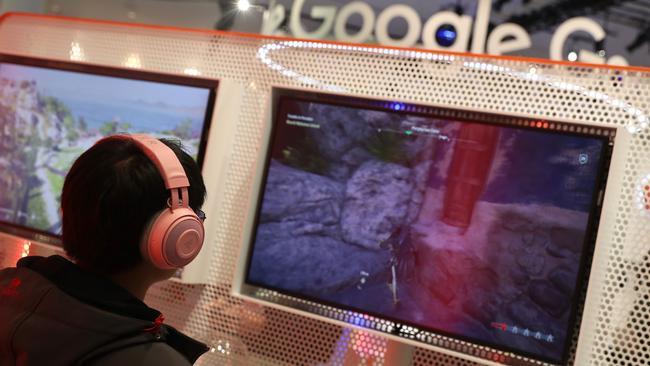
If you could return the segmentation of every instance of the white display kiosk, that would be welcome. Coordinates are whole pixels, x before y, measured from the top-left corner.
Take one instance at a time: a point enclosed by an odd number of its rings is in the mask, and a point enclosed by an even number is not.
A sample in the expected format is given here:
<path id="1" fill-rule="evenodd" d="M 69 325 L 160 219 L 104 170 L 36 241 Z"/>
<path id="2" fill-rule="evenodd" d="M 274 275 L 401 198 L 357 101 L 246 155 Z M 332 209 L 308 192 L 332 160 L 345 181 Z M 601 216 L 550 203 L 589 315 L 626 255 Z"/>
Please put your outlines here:
<path id="1" fill-rule="evenodd" d="M 161 310 L 172 325 L 212 345 L 214 349 L 200 360 L 200 364 L 246 363 L 272 365 L 309 365 L 358 363 L 391 364 L 394 354 L 384 336 L 363 326 L 341 326 L 341 322 L 320 320 L 328 314 L 306 317 L 304 311 L 254 305 L 231 294 L 249 213 L 254 204 L 253 183 L 269 120 L 267 112 L 273 86 L 314 90 L 462 109 L 573 122 L 590 126 L 616 126 L 621 148 L 614 153 L 579 336 L 573 343 L 571 365 L 645 365 L 650 359 L 648 346 L 650 305 L 648 298 L 650 272 L 650 191 L 647 187 L 650 170 L 650 131 L 649 124 L 650 69 L 580 64 L 511 57 L 499 57 L 299 40 L 24 14 L 6 14 L 0 20 L 0 53 L 119 67 L 133 67 L 154 72 L 193 75 L 220 81 L 217 103 L 223 112 L 215 111 L 204 171 L 209 193 L 206 249 L 197 263 L 187 269 L 185 280 L 164 282 L 151 290 L 147 301 Z M 413 365 L 544 364 L 441 336 L 437 345 L 424 348 L 410 339 L 404 342 L 414 345 L 412 360 Z M 39 244 L 4 235 L 0 258 L 5 267 L 24 254 L 39 253 Z"/>

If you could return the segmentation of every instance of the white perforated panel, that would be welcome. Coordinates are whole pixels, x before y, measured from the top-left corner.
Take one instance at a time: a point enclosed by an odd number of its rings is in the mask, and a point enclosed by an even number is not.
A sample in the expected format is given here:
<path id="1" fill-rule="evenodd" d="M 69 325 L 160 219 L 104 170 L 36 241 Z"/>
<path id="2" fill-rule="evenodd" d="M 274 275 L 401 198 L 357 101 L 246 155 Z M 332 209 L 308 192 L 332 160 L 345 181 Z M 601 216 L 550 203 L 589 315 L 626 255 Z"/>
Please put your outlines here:
<path id="1" fill-rule="evenodd" d="M 611 123 L 625 127 L 630 140 L 627 155 L 615 157 L 606 205 L 610 208 L 603 217 L 575 364 L 580 365 L 638 365 L 650 363 L 650 252 L 650 135 L 648 128 L 650 72 L 639 69 L 613 69 L 549 63 L 539 60 L 496 58 L 286 40 L 93 22 L 23 15 L 6 16 L 0 25 L 0 52 L 123 67 L 133 67 L 163 73 L 198 75 L 204 78 L 235 81 L 245 87 L 239 121 L 215 120 L 215 126 L 236 123 L 230 162 L 220 179 L 225 179 L 223 193 L 211 222 L 210 243 L 213 247 L 207 285 L 190 285 L 170 281 L 156 286 L 149 294 L 147 302 L 163 311 L 170 323 L 214 346 L 212 352 L 200 359 L 199 364 L 302 365 L 380 365 L 403 364 L 393 358 L 397 346 L 380 336 L 362 330 L 346 328 L 280 310 L 248 303 L 229 295 L 248 211 L 251 207 L 251 181 L 260 152 L 271 86 L 298 87 L 452 107 L 564 120 L 588 124 Z M 477 363 L 417 347 L 411 356 L 415 365 L 473 365 Z M 5 266 L 23 254 L 24 240 L 4 238 L 0 265 Z M 491 352 L 476 357 L 493 357 Z"/>

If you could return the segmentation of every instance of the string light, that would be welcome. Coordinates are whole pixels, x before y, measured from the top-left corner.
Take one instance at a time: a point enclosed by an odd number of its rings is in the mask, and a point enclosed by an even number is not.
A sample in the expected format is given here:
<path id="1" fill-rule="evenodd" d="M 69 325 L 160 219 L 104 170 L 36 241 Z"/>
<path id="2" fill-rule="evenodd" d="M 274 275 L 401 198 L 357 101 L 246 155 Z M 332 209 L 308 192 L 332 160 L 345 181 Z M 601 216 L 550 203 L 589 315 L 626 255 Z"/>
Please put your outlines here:
<path id="1" fill-rule="evenodd" d="M 31 242 L 29 241 L 25 241 L 23 245 L 21 256 L 22 259 L 30 254 Z"/>
<path id="2" fill-rule="evenodd" d="M 249 10 L 251 7 L 250 1 L 248 0 L 238 0 L 237 3 L 237 7 L 240 11 L 244 12 Z"/>
<path id="3" fill-rule="evenodd" d="M 361 47 L 349 45 L 334 45 L 326 43 L 303 41 L 285 41 L 264 44 L 258 49 L 257 57 L 264 65 L 286 77 L 293 79 L 301 83 L 318 87 L 328 91 L 344 93 L 348 90 L 342 86 L 329 84 L 306 75 L 290 69 L 279 62 L 273 59 L 272 55 L 286 49 L 296 48 L 303 49 L 332 49 L 371 54 L 387 55 L 439 62 L 444 62 L 448 64 L 455 62 L 455 56 L 406 50 Z M 466 61 L 462 65 L 466 68 L 490 72 L 540 83 L 555 89 L 578 93 L 622 110 L 634 119 L 627 124 L 626 129 L 631 133 L 636 134 L 650 126 L 649 117 L 641 110 L 626 101 L 596 90 L 592 90 L 587 87 L 550 76 L 543 75 L 537 68 L 533 67 L 523 71 L 508 67 L 495 65 L 488 62 Z M 574 57 L 576 61 L 579 55 L 572 51 L 569 55 L 570 60 Z"/>

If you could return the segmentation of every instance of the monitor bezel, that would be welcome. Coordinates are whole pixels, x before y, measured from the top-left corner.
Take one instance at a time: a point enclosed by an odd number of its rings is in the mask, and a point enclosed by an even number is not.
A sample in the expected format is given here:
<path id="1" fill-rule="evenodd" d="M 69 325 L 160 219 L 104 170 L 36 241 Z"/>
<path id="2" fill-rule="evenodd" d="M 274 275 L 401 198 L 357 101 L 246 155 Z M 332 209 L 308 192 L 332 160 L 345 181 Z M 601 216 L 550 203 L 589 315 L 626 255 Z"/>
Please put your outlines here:
<path id="1" fill-rule="evenodd" d="M 576 330 L 578 317 L 585 304 L 584 297 L 589 276 L 589 268 L 598 236 L 600 217 L 604 209 L 603 205 L 608 176 L 612 174 L 610 167 L 613 151 L 622 135 L 620 126 L 608 124 L 591 124 L 563 119 L 542 119 L 532 116 L 512 114 L 499 114 L 482 111 L 474 111 L 409 101 L 389 101 L 385 99 L 301 89 L 293 89 L 282 87 L 274 87 L 266 117 L 268 121 L 261 149 L 263 155 L 258 164 L 248 215 L 246 230 L 243 234 L 242 248 L 232 290 L 233 295 L 275 307 L 346 326 L 351 324 L 316 313 L 303 303 L 310 302 L 316 305 L 321 304 L 340 311 L 350 311 L 421 330 L 482 347 L 489 347 L 495 351 L 553 364 L 566 363 Z M 562 354 L 562 359 L 549 358 L 508 347 L 425 327 L 361 309 L 342 305 L 248 280 L 249 273 L 265 186 L 271 159 L 271 152 L 280 110 L 279 105 L 282 98 L 352 107 L 357 107 L 422 116 L 471 122 L 492 124 L 539 131 L 539 127 L 531 127 L 516 123 L 521 121 L 551 123 L 561 126 L 572 126 L 578 129 L 590 129 L 594 131 L 606 131 L 607 135 L 599 136 L 594 133 L 573 131 L 544 130 L 548 133 L 565 135 L 590 136 L 604 140 L 600 165 L 598 169 L 599 180 L 592 196 L 589 218 L 574 292 L 571 302 L 570 314 L 566 334 L 566 340 Z M 273 292 L 296 300 L 293 305 L 288 305 L 286 300 L 273 300 L 266 294 L 260 296 L 260 290 Z M 400 111 L 390 110 L 386 105 L 398 103 L 407 107 L 413 107 L 412 111 Z M 468 359 L 467 354 L 444 348 L 433 346 L 437 351 L 444 350 Z M 412 339 L 397 334 L 397 339 L 411 343 Z M 417 345 L 433 347 L 430 343 L 415 341 Z M 396 335 L 379 330 L 380 333 L 390 337 Z M 481 358 L 477 359 L 469 355 L 474 361 L 487 362 Z M 375 328 L 360 327 L 366 330 L 379 331 Z M 470 116 L 463 118 L 457 116 L 460 114 Z M 608 171 L 607 175 L 603 176 L 604 169 Z M 432 111 L 437 111 L 438 115 L 432 115 Z"/>
<path id="2" fill-rule="evenodd" d="M 57 60 L 28 56 L 0 53 L 0 64 L 13 64 L 21 66 L 27 66 L 62 71 L 66 71 L 98 76 L 103 76 L 129 80 L 156 82 L 162 84 L 195 87 L 205 89 L 209 91 L 197 157 L 197 163 L 202 171 L 212 122 L 214 115 L 217 96 L 220 84 L 219 80 L 167 73 L 155 72 L 137 68 L 123 68 L 96 64 Z M 61 236 L 50 232 L 26 226 L 0 220 L 0 231 L 32 241 L 62 247 Z"/>

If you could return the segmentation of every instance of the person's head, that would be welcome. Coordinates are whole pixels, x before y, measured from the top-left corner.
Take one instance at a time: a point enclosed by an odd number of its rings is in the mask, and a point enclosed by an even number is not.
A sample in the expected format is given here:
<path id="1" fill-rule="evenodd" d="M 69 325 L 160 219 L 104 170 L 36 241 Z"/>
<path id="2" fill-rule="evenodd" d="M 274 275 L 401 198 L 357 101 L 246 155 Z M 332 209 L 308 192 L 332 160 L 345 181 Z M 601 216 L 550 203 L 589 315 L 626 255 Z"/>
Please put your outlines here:
<path id="1" fill-rule="evenodd" d="M 154 215 L 165 208 L 171 193 L 166 189 L 160 173 L 153 163 L 131 139 L 114 139 L 109 138 L 100 141 L 81 155 L 75 162 L 66 176 L 61 197 L 62 219 L 62 238 L 65 252 L 81 266 L 97 273 L 110 275 L 131 269 L 143 263 L 143 259 L 140 252 L 140 244 L 145 228 Z M 160 140 L 174 152 L 183 167 L 190 184 L 189 190 L 189 206 L 196 211 L 202 207 L 205 198 L 206 190 L 200 170 L 192 157 L 182 150 L 180 143 L 172 140 Z"/>

